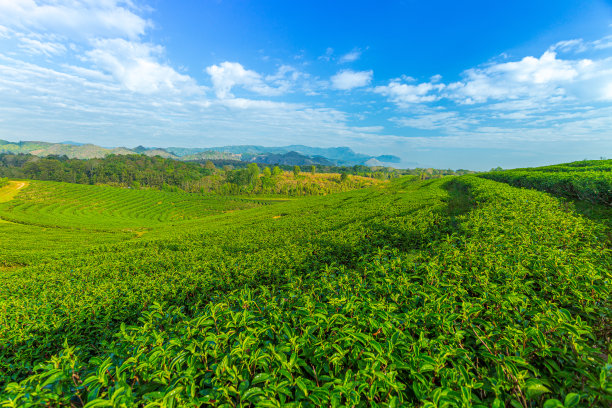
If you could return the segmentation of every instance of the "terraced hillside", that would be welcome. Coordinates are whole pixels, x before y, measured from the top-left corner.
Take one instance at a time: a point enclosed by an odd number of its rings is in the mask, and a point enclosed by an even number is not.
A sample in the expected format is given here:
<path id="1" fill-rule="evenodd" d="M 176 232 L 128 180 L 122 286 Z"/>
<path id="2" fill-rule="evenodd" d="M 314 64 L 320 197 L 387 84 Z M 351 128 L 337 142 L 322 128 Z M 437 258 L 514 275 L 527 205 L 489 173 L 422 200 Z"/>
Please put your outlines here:
<path id="1" fill-rule="evenodd" d="M 14 269 L 51 259 L 63 259 L 92 246 L 140 239 L 145 234 L 168 234 L 180 224 L 182 229 L 188 228 L 189 220 L 200 220 L 212 215 L 274 203 L 278 200 L 222 197 L 208 198 L 196 195 L 145 190 L 134 190 L 101 186 L 93 186 L 25 180 L 13 180 L 0 190 L 0 270 Z"/>
<path id="2" fill-rule="evenodd" d="M 101 201 L 85 198 L 101 215 L 80 205 L 78 197 L 94 197 L 93 189 L 48 183 L 33 184 L 3 206 L 1 215 L 34 223 L 37 205 L 51 214 L 62 214 L 57 229 L 25 224 L 45 247 L 49 230 L 85 232 L 64 227 L 88 227 L 92 242 L 59 258 L 30 259 L 26 266 L 0 272 L 0 399 L 2 406 L 424 406 L 522 406 L 608 406 L 612 401 L 612 362 L 610 358 L 610 287 L 612 264 L 609 225 L 554 196 L 472 176 L 424 181 L 401 179 L 368 189 L 262 205 L 212 199 L 201 219 L 198 205 L 186 196 L 183 204 L 165 207 L 162 215 L 147 211 L 159 198 L 140 196 L 146 205 L 132 202 L 134 191 L 122 190 Z M 132 235 L 120 242 L 95 242 L 97 234 Z M 115 232 L 93 232 L 116 216 Z M 138 238 L 123 228 L 148 227 L 151 231 Z M 164 211 L 183 216 L 180 222 Z M 226 211 L 235 203 L 241 211 Z M 43 201 L 34 191 L 48 194 Z M 54 219 L 42 213 L 46 224 Z M 112 190 L 98 188 L 101 196 Z"/>
<path id="3" fill-rule="evenodd" d="M 162 192 L 154 190 L 135 190 L 118 188 L 107 186 L 94 186 L 52 182 L 25 181 L 16 183 L 27 183 L 28 187 L 18 196 L 0 205 L 0 218 L 18 223 L 52 227 L 66 227 L 107 230 L 145 228 L 167 223 L 201 218 L 208 215 L 258 206 L 263 200 L 255 201 L 243 198 L 209 196 L 181 193 Z"/>

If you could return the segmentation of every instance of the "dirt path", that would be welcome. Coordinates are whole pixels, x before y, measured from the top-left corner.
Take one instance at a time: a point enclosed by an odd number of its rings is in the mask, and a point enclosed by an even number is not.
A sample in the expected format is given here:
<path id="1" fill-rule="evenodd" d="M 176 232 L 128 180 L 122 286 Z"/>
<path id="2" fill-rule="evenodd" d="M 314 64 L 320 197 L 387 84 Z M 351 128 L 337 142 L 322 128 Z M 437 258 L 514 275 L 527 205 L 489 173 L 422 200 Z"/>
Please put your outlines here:
<path id="1" fill-rule="evenodd" d="M 29 185 L 28 181 L 9 181 L 9 185 L 0 188 L 0 203 L 9 201 L 13 199 L 17 194 L 19 190 Z"/>

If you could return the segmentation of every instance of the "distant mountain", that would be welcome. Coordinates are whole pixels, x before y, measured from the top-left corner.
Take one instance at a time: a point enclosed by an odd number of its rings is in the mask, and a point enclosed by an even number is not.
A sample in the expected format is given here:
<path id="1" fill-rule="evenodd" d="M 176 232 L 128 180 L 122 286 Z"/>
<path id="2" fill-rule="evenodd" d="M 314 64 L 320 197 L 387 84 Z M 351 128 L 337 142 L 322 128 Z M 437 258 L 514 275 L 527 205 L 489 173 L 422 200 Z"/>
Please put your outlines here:
<path id="1" fill-rule="evenodd" d="M 150 157 L 159 156 L 164 158 L 179 159 L 179 156 L 176 155 L 171 153 L 164 149 L 160 148 L 153 148 L 144 151 L 144 152 L 140 153 Z"/>
<path id="2" fill-rule="evenodd" d="M 194 161 L 217 160 L 235 160 L 242 161 L 242 154 L 236 154 L 211 150 L 205 150 L 200 152 L 184 155 L 178 159 L 185 161 Z"/>
<path id="3" fill-rule="evenodd" d="M 381 162 L 392 163 L 400 163 L 402 159 L 397 156 L 389 155 L 381 155 L 374 158 Z"/>
<path id="4" fill-rule="evenodd" d="M 172 147 L 167 147 L 169 148 L 165 148 L 165 150 L 179 157 L 182 157 L 190 155 L 197 155 L 197 154 L 215 150 L 216 149 L 210 148 L 194 148 Z"/>
<path id="5" fill-rule="evenodd" d="M 375 158 L 381 162 L 386 163 L 397 163 L 402 162 L 400 158 L 392 155 L 372 156 L 354 152 L 350 147 L 338 147 L 328 148 L 312 147 L 301 145 L 295 145 L 276 147 L 269 147 L 254 145 L 237 145 L 233 146 L 212 147 L 208 150 L 246 155 L 250 161 L 252 156 L 264 154 L 283 154 L 291 152 L 295 152 L 311 158 L 318 156 L 323 157 L 331 161 L 336 165 L 344 165 L 351 166 L 360 164 L 364 164 L 370 159 Z M 168 148 L 169 152 L 176 148 Z"/>
<path id="6" fill-rule="evenodd" d="M 84 144 L 80 145 L 57 143 L 53 143 L 33 141 L 27 141 L 15 143 L 3 141 L 0 141 L 0 153 L 12 153 L 17 154 L 21 153 L 42 156 L 56 155 L 60 156 L 65 155 L 70 158 L 84 159 L 95 158 L 101 158 L 111 154 L 134 154 L 134 152 L 125 148 L 115 148 L 111 149 L 105 148 L 91 144 Z"/>
<path id="7" fill-rule="evenodd" d="M 87 143 L 83 143 L 71 141 L 64 141 L 62 142 L 58 142 L 61 144 L 65 144 L 79 146 L 85 145 Z"/>
<path id="8" fill-rule="evenodd" d="M 302 165 L 343 165 L 350 166 L 357 165 L 380 166 L 387 166 L 391 163 L 398 163 L 402 160 L 396 156 L 390 155 L 372 156 L 354 152 L 350 147 L 342 147 L 324 148 L 295 145 L 276 147 L 269 147 L 254 145 L 243 145 L 206 148 L 189 148 L 173 147 L 163 148 L 139 146 L 129 149 L 124 147 L 106 148 L 91 144 L 85 144 L 69 141 L 61 143 L 54 143 L 34 141 L 11 142 L 0 140 L 0 153 L 29 154 L 40 156 L 57 155 L 80 159 L 101 158 L 111 154 L 123 155 L 130 154 L 141 154 L 186 161 L 225 160 L 239 160 L 245 162 L 256 162 L 265 164 Z"/>
<path id="9" fill-rule="evenodd" d="M 293 151 L 281 154 L 277 153 L 273 153 L 257 155 L 250 158 L 249 162 L 254 162 L 272 165 L 288 165 L 292 166 L 296 165 L 301 166 L 317 165 L 334 166 L 335 163 L 322 156 L 309 157 Z"/>
<path id="10" fill-rule="evenodd" d="M 52 143 L 33 141 L 7 142 L 9 141 L 0 140 L 0 153 L 16 153 L 14 154 L 23 153 L 30 153 L 31 151 L 43 149 L 47 148 L 55 144 Z"/>

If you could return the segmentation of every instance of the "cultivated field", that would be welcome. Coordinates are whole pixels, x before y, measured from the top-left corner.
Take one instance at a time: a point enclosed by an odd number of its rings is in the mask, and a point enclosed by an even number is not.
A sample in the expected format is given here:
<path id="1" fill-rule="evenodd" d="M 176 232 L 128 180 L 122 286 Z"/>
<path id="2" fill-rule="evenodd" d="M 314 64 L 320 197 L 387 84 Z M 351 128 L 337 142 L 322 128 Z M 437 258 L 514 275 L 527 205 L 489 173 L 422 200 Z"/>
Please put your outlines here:
<path id="1" fill-rule="evenodd" d="M 612 403 L 611 306 L 610 292 L 612 273 L 610 192 L 612 185 L 611 160 L 586 163 L 510 171 L 420 181 L 404 178 L 349 192 L 287 200 L 201 195 L 29 180 L 20 190 L 15 180 L 0 189 L 0 283 L 0 406 L 146 406 L 150 407 L 253 406 L 292 406 L 537 407 L 608 406 Z"/>

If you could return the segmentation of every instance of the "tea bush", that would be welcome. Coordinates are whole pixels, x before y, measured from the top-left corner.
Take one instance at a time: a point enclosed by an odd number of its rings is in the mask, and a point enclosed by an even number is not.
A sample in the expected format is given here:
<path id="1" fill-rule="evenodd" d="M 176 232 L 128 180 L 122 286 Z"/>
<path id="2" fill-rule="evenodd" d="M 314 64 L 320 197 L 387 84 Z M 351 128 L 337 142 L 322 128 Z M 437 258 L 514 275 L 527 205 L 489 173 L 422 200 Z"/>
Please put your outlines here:
<path id="1" fill-rule="evenodd" d="M 65 259 L 52 261 L 0 275 L 0 369 L 5 386 L 0 398 L 1 406 L 192 406 L 311 406 L 536 407 L 609 406 L 612 402 L 612 367 L 610 337 L 612 260 L 608 229 L 574 212 L 561 201 L 546 194 L 472 176 L 421 182 L 396 180 L 389 187 L 304 199 L 187 221 L 178 229 L 160 228 L 149 239 L 94 247 Z"/>
<path id="2" fill-rule="evenodd" d="M 612 160 L 599 160 L 597 161 L 586 161 L 570 163 L 563 165 L 540 167 L 539 168 L 498 171 L 482 174 L 481 177 L 503 182 L 519 187 L 532 188 L 548 192 L 552 194 L 569 198 L 588 201 L 592 203 L 612 206 Z"/>

